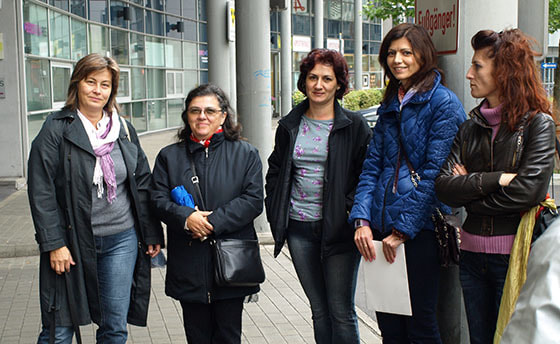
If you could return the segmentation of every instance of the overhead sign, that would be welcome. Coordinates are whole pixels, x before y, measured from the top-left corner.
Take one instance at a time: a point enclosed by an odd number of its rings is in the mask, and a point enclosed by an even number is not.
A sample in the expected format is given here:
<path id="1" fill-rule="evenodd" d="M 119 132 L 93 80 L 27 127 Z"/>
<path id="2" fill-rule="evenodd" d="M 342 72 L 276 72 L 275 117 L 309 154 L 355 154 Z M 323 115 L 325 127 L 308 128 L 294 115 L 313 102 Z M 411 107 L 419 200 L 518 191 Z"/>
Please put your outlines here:
<path id="1" fill-rule="evenodd" d="M 457 48 L 459 24 L 459 0 L 415 0 L 415 22 L 420 25 L 424 26 L 428 32 L 434 44 L 438 54 L 453 54 L 457 52 Z"/>

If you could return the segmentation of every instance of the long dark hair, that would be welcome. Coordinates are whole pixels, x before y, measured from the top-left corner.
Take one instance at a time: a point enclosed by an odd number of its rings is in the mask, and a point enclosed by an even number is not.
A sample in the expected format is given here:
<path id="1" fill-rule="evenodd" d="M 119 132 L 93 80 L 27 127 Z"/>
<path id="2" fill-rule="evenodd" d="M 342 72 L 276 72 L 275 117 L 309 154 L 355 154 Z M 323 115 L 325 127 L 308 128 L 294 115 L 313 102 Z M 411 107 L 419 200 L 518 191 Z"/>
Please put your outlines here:
<path id="1" fill-rule="evenodd" d="M 78 83 L 88 77 L 91 73 L 100 71 L 106 69 L 112 74 L 112 87 L 110 96 L 104 108 L 104 111 L 111 112 L 114 107 L 118 112 L 120 110 L 116 100 L 116 97 L 118 90 L 120 70 L 116 61 L 109 57 L 104 57 L 96 53 L 92 53 L 81 58 L 77 63 L 73 71 L 68 88 L 67 99 L 63 108 L 73 111 L 77 110 L 79 105 L 78 92 Z"/>
<path id="2" fill-rule="evenodd" d="M 339 88 L 334 95 L 338 99 L 342 99 L 348 89 L 348 66 L 344 57 L 338 52 L 334 50 L 320 48 L 316 48 L 311 51 L 302 61 L 300 65 L 300 73 L 297 84 L 298 89 L 305 95 L 307 96 L 306 89 L 306 78 L 309 72 L 314 68 L 317 63 L 332 66 Z"/>
<path id="3" fill-rule="evenodd" d="M 187 141 L 191 135 L 192 131 L 188 123 L 188 115 L 187 111 L 192 100 L 197 97 L 212 95 L 216 97 L 222 111 L 226 112 L 226 117 L 222 126 L 224 137 L 228 140 L 233 141 L 240 140 L 241 126 L 242 125 L 234 123 L 232 118 L 235 114 L 226 95 L 220 87 L 212 84 L 203 84 L 190 91 L 185 101 L 185 108 L 181 115 L 184 126 L 179 132 L 178 135 L 179 141 Z"/>
<path id="4" fill-rule="evenodd" d="M 530 112 L 529 121 L 537 112 L 550 113 L 551 109 L 533 57 L 540 55 L 531 48 L 535 41 L 518 29 L 510 29 L 498 33 L 492 30 L 481 30 L 471 38 L 471 44 L 474 50 L 489 48 L 487 56 L 493 60 L 493 75 L 499 94 L 499 101 L 503 104 L 502 111 L 502 121 L 507 123 L 510 129 L 514 130 L 526 113 Z"/>
<path id="5" fill-rule="evenodd" d="M 397 94 L 400 82 L 391 72 L 387 62 L 388 51 L 392 42 L 404 37 L 408 40 L 412 47 L 413 53 L 421 68 L 410 78 L 410 85 L 415 87 L 418 93 L 424 92 L 432 88 L 434 80 L 436 76 L 435 71 L 437 70 L 441 76 L 441 83 L 445 84 L 444 72 L 437 67 L 437 54 L 433 43 L 428 33 L 424 27 L 420 25 L 408 23 L 402 23 L 391 29 L 382 41 L 379 53 L 379 61 L 385 72 L 385 77 L 390 79 L 386 89 L 383 100 L 384 103 L 390 100 Z"/>

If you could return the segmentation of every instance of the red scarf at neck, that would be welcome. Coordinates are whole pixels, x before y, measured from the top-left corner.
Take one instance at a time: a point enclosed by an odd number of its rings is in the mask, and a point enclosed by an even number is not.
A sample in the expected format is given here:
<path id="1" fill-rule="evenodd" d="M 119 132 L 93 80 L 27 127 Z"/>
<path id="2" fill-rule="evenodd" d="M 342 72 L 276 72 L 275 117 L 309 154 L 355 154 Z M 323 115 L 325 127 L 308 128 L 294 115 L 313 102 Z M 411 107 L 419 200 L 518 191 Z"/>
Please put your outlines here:
<path id="1" fill-rule="evenodd" d="M 208 148 L 210 144 L 211 139 L 213 136 L 215 134 L 223 132 L 223 128 L 219 128 L 215 133 L 211 135 L 208 139 L 204 140 L 200 140 L 195 137 L 191 131 L 190 139 L 193 141 L 202 145 L 206 148 Z"/>

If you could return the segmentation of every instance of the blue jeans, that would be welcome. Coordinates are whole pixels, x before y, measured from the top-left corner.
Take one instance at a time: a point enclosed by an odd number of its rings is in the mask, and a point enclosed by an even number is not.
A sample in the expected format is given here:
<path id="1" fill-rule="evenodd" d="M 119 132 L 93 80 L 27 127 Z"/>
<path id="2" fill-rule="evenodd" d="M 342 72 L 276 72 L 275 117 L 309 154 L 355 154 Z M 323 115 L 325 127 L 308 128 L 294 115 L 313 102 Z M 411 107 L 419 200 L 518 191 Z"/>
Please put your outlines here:
<path id="1" fill-rule="evenodd" d="M 127 340 L 127 316 L 129 307 L 131 290 L 134 269 L 138 252 L 138 242 L 136 232 L 134 228 L 122 232 L 102 237 L 95 236 L 95 241 L 97 257 L 97 267 L 100 307 L 102 316 L 101 323 L 96 333 L 96 339 L 98 343 L 120 343 L 125 344 Z M 55 332 L 56 343 L 64 344 L 71 343 L 73 332 L 73 327 L 56 327 Z M 48 328 L 43 327 L 38 340 L 39 344 L 48 343 L 50 332 Z"/>
<path id="2" fill-rule="evenodd" d="M 289 222 L 287 239 L 290 253 L 298 277 L 311 306 L 315 340 L 319 344 L 343 343 L 347 344 L 359 343 L 359 333 L 354 301 L 360 255 L 355 251 L 325 257 L 321 257 L 322 222 L 302 222 L 291 220 Z"/>
<path id="3" fill-rule="evenodd" d="M 376 312 L 379 327 L 381 331 L 384 344 L 406 344 L 410 343 L 419 344 L 433 343 L 442 344 L 436 317 L 436 313 L 440 268 L 437 243 L 434 231 L 422 230 L 416 235 L 414 239 L 410 239 L 405 242 L 405 250 L 412 316 L 408 316 Z M 376 252 L 377 259 L 385 259 L 383 252 Z M 374 239 L 379 240 L 383 239 L 378 233 L 374 232 Z"/>
<path id="4" fill-rule="evenodd" d="M 469 330 L 470 340 L 472 344 L 481 344 L 492 343 L 496 327 L 500 304 L 508 268 L 509 264 L 509 255 L 477 253 L 466 251 L 461 251 L 460 264 L 460 280 L 462 288 Z"/>

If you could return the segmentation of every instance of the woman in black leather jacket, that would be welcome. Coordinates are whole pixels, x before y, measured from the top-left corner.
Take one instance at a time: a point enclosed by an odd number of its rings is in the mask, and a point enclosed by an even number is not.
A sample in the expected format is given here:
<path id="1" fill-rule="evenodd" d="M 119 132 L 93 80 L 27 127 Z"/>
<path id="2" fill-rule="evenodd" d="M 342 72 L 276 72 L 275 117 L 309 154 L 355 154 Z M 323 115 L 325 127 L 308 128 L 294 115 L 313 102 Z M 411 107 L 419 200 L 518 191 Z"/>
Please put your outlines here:
<path id="1" fill-rule="evenodd" d="M 550 105 L 538 76 L 530 39 L 517 28 L 498 33 L 491 30 L 480 31 L 471 40 L 474 53 L 471 66 L 466 76 L 470 83 L 472 97 L 484 99 L 480 105 L 471 111 L 469 120 L 462 125 L 455 139 L 451 152 L 436 181 L 436 193 L 442 201 L 453 207 L 465 207 L 467 215 L 461 236 L 461 253 L 460 276 L 469 328 L 471 343 L 491 343 L 493 339 L 505 280 L 509 263 L 509 256 L 522 214 L 545 199 L 553 167 L 555 124 L 549 115 Z"/>

